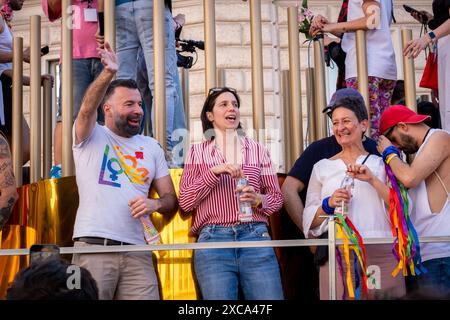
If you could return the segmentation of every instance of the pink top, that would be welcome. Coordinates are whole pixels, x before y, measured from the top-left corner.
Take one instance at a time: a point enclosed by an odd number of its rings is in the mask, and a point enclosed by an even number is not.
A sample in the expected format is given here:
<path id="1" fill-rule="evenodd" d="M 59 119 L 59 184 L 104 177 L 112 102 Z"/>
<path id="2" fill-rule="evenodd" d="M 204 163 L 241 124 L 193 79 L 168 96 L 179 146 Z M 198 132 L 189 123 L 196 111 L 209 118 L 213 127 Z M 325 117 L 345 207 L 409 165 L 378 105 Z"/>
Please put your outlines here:
<path id="1" fill-rule="evenodd" d="M 74 26 L 73 31 L 73 59 L 98 58 L 99 56 L 97 52 L 97 44 L 95 39 L 95 35 L 98 29 L 98 22 L 85 22 L 84 9 L 88 7 L 88 1 L 72 0 L 72 5 L 74 6 L 73 17 L 73 22 Z M 60 11 L 55 15 L 49 16 L 48 0 L 41 0 L 41 6 L 46 17 L 52 22 L 62 17 Z M 97 8 L 97 0 L 91 0 L 91 8 Z"/>
<path id="2" fill-rule="evenodd" d="M 179 203 L 182 209 L 187 212 L 195 211 L 191 232 L 197 235 L 204 226 L 214 224 L 225 226 L 232 226 L 240 223 L 238 216 L 238 203 L 235 191 L 237 181 L 227 174 L 215 175 L 209 169 L 216 165 L 226 163 L 220 151 L 216 149 L 214 141 L 206 141 L 192 146 L 187 157 L 180 184 Z M 257 142 L 248 138 L 243 138 L 243 150 L 242 168 L 249 181 L 249 185 L 253 186 L 256 192 L 262 194 L 262 204 L 253 210 L 252 222 L 263 222 L 268 223 L 268 216 L 280 210 L 283 202 L 277 177 L 267 150 Z"/>

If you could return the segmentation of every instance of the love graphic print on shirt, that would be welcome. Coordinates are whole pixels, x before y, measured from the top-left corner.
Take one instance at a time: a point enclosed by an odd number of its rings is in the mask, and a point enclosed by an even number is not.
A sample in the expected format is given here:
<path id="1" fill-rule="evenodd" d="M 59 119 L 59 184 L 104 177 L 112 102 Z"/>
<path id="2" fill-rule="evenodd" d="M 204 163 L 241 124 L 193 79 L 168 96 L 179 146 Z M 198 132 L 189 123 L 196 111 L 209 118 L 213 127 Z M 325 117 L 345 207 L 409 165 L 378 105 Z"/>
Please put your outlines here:
<path id="1" fill-rule="evenodd" d="M 125 174 L 131 183 L 143 185 L 147 179 L 149 174 L 148 170 L 142 167 L 138 167 L 138 160 L 144 160 L 144 155 L 142 151 L 136 151 L 134 155 L 126 155 L 121 152 L 119 146 L 114 146 L 114 151 L 111 156 L 109 155 L 110 149 L 109 144 L 106 144 L 99 178 L 99 184 L 102 184 L 120 188 L 122 184 L 118 182 L 118 179 L 121 174 Z"/>

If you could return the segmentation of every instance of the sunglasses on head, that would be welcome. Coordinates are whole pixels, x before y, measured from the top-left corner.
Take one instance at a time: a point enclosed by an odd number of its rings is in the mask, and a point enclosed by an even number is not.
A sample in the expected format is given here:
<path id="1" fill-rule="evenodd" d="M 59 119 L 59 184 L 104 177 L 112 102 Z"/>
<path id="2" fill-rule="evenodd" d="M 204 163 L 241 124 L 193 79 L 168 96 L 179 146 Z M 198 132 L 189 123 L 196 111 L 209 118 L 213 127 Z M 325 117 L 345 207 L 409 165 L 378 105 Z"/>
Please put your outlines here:
<path id="1" fill-rule="evenodd" d="M 216 93 L 227 92 L 231 92 L 235 94 L 237 94 L 237 93 L 236 89 L 229 87 L 214 87 L 209 89 L 208 96 Z"/>

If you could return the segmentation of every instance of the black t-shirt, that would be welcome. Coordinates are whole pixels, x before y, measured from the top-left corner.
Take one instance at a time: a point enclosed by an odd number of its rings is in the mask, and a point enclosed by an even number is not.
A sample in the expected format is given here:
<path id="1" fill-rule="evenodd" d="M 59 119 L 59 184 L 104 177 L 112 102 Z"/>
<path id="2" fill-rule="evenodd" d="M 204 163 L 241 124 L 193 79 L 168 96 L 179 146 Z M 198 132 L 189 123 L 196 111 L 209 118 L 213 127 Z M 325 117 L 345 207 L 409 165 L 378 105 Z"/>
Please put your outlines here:
<path id="1" fill-rule="evenodd" d="M 291 176 L 301 181 L 306 186 L 299 194 L 304 204 L 305 203 L 307 190 L 313 167 L 319 160 L 330 158 L 343 150 L 338 143 L 334 135 L 314 142 L 306 148 L 299 158 L 296 161 L 293 167 L 287 175 Z M 368 153 L 380 156 L 376 147 L 376 143 L 373 139 L 367 138 L 363 142 L 363 146 Z"/>
<path id="2" fill-rule="evenodd" d="M 450 0 L 434 0 L 432 4 L 434 18 L 430 21 L 429 20 L 428 26 L 433 30 L 437 28 L 446 21 L 450 18 L 449 12 L 450 4 Z"/>

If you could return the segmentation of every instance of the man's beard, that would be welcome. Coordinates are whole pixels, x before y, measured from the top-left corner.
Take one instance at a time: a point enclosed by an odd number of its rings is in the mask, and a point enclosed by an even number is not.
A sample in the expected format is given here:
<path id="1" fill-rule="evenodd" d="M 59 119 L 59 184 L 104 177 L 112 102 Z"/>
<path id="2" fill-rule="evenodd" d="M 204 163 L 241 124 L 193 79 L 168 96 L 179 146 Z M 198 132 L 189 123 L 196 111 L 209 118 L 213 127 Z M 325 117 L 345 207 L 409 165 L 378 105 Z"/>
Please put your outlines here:
<path id="1" fill-rule="evenodd" d="M 115 124 L 119 131 L 123 133 L 126 136 L 133 136 L 139 134 L 140 130 L 140 126 L 133 126 L 128 123 L 129 120 L 134 120 L 139 119 L 141 123 L 142 119 L 141 117 L 136 117 L 128 116 L 124 118 L 120 117 L 115 118 Z"/>
<path id="2" fill-rule="evenodd" d="M 402 151 L 406 153 L 407 154 L 412 154 L 416 153 L 419 149 L 419 147 L 417 141 L 413 138 L 411 136 L 400 133 L 400 142 Z"/>

